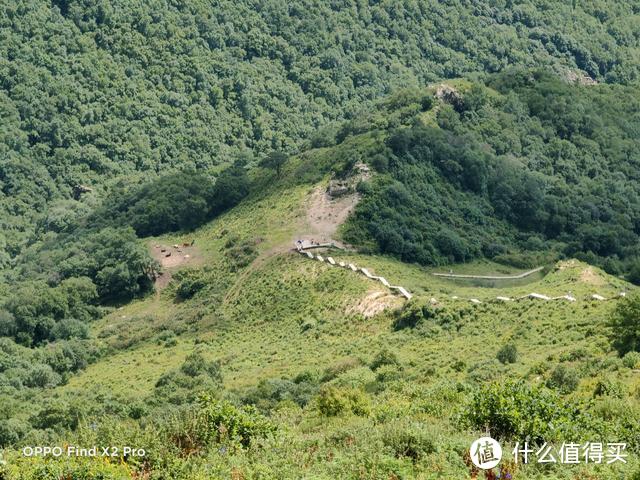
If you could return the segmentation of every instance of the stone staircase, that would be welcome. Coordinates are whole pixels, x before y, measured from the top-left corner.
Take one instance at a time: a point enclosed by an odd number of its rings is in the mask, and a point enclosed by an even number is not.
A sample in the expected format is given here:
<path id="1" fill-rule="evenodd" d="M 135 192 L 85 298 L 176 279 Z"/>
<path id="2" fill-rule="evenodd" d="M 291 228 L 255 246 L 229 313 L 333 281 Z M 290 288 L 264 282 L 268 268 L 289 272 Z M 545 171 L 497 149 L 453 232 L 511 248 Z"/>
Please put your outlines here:
<path id="1" fill-rule="evenodd" d="M 307 249 L 314 248 L 330 247 L 334 244 L 317 244 L 303 247 L 302 243 L 298 243 L 296 247 L 298 253 L 311 259 L 315 259 L 329 265 L 347 269 L 362 274 L 369 279 L 379 282 L 392 291 L 398 293 L 409 301 L 413 295 L 402 286 L 395 285 L 391 285 L 384 277 L 372 275 L 367 268 L 359 267 L 352 263 L 338 262 L 333 258 L 329 256 L 325 257 L 319 254 L 315 255 Z M 497 301 L 501 302 L 518 301 L 528 299 L 547 301 L 554 301 L 563 300 L 574 303 L 577 299 L 570 294 L 553 297 L 538 293 L 533 292 L 526 295 L 512 298 L 503 296 L 498 296 L 494 299 L 486 301 Z M 598 294 L 593 294 L 586 300 L 607 301 L 626 297 L 626 292 L 622 291 L 616 296 L 610 298 L 606 298 Z M 472 277 L 472 276 L 448 274 L 433 274 L 444 277 Z M 541 267 L 514 277 L 520 278 L 523 276 L 529 275 L 542 269 Z M 475 304 L 480 304 L 484 302 L 475 298 L 463 299 Z M 431 298 L 431 303 L 439 303 L 435 298 Z M 452 296 L 451 299 L 461 299 L 456 296 Z M 496 278 L 487 276 L 481 278 Z"/>
<path id="2" fill-rule="evenodd" d="M 299 244 L 297 244 L 297 252 L 311 259 L 315 259 L 319 261 L 335 267 L 348 269 L 354 272 L 357 272 L 372 280 L 379 282 L 392 291 L 396 292 L 408 300 L 412 298 L 412 294 L 403 287 L 402 286 L 392 285 L 384 277 L 372 275 L 368 269 L 359 267 L 352 263 L 347 263 L 340 261 L 338 262 L 333 258 L 329 256 L 325 257 L 319 254 L 315 255 Z M 316 244 L 314 247 L 318 247 Z"/>

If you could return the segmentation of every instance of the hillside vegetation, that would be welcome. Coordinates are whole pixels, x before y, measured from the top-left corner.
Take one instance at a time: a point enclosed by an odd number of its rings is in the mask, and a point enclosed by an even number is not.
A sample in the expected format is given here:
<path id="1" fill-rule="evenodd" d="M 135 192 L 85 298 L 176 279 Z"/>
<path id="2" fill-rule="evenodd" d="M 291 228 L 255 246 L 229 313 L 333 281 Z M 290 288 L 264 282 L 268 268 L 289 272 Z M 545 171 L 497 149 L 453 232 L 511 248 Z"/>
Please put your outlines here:
<path id="1" fill-rule="evenodd" d="M 587 2 L 528 1 L 508 2 L 369 2 L 192 1 L 186 2 L 106 0 L 18 0 L 5 4 L 0 11 L 0 110 L 4 125 L 0 140 L 0 219 L 4 224 L 0 246 L 0 264 L 6 265 L 31 238 L 35 226 L 54 211 L 78 211 L 91 201 L 74 202 L 73 189 L 79 185 L 94 187 L 93 196 L 100 196 L 104 184 L 118 177 L 148 179 L 169 169 L 202 169 L 228 162 L 241 152 L 257 155 L 276 149 L 291 152 L 329 121 L 350 118 L 375 99 L 398 89 L 478 72 L 496 72 L 510 66 L 542 66 L 562 71 L 576 68 L 600 82 L 628 84 L 638 79 L 638 4 L 633 1 L 598 0 Z"/>
<path id="2" fill-rule="evenodd" d="M 640 382 L 640 171 L 639 7 L 632 1 L 365 2 L 18 0 L 0 10 L 0 479 L 242 479 L 319 478 L 389 479 L 476 478 L 467 454 L 472 440 L 488 432 L 503 442 L 626 442 L 628 464 L 516 465 L 506 448 L 501 479 L 640 479 Z M 146 454 L 119 451 L 111 458 L 30 458 L 21 454 L 22 446 L 69 445 L 143 448 Z M 354 270 L 301 256 L 294 247 L 297 240 L 333 242 L 341 248 L 317 249 L 322 256 L 363 268 L 411 291 L 410 301 Z M 538 274 L 515 281 L 450 280 L 431 273 L 515 274 L 540 266 Z M 324 192 L 342 189 L 345 197 L 336 201 Z"/>
<path id="3" fill-rule="evenodd" d="M 615 275 L 638 268 L 640 220 L 640 146 L 638 141 L 640 94 L 637 88 L 614 86 L 571 86 L 542 71 L 513 71 L 489 77 L 485 84 L 474 83 L 449 91 L 449 100 L 435 103 L 418 95 L 399 95 L 391 99 L 385 109 L 346 124 L 340 132 L 344 135 L 377 127 L 388 133 L 384 146 L 367 159 L 381 174 L 366 191 L 345 238 L 363 246 L 373 239 L 377 251 L 394 254 L 405 261 L 426 264 L 461 262 L 484 256 L 532 266 L 555 254 L 573 255 L 604 267 Z M 402 109 L 410 126 L 396 124 L 387 110 Z M 516 258 L 508 254 L 514 246 L 528 253 Z"/>
<path id="4" fill-rule="evenodd" d="M 7 295 L 1 310 L 4 423 L 0 437 L 4 446 L 67 441 L 132 444 L 153 453 L 147 458 L 125 457 L 129 474 L 187 479 L 213 471 L 221 478 L 238 472 L 252 479 L 261 472 L 293 479 L 312 472 L 330 477 L 353 477 L 363 468 L 379 479 L 392 475 L 427 479 L 435 469 L 460 478 L 469 471 L 464 462 L 466 445 L 488 425 L 506 442 L 533 435 L 550 440 L 598 438 L 625 441 L 634 452 L 639 408 L 636 393 L 637 339 L 624 333 L 635 323 L 634 289 L 622 280 L 579 261 L 556 261 L 577 254 L 618 274 L 634 268 L 637 226 L 634 137 L 618 119 L 634 107 L 635 87 L 594 86 L 577 88 L 538 70 L 500 73 L 482 81 L 459 81 L 397 92 L 324 138 L 323 145 L 289 158 L 273 155 L 258 164 L 242 157 L 210 176 L 194 172 L 171 173 L 142 184 L 122 184 L 85 214 L 61 217 L 56 227 L 26 249 L 5 274 Z M 309 200 L 330 179 L 349 179 L 357 162 L 369 164 L 374 175 L 356 185 L 361 201 L 339 234 L 362 251 L 331 251 L 338 260 L 354 263 L 407 288 L 415 297 L 407 304 L 362 276 L 290 253 L 296 238 L 307 232 Z M 427 266 L 473 261 L 465 271 L 513 271 L 538 261 L 549 266 L 551 273 L 530 283 L 488 289 L 431 276 Z M 561 133 L 532 102 L 575 93 L 579 127 L 590 114 L 582 107 L 603 96 L 597 127 L 583 135 Z M 8 451 L 10 475 L 50 468 L 53 476 L 105 468 L 113 477 L 121 466 L 99 466 L 88 459 L 45 463 Z M 150 253 L 169 245 L 191 245 L 194 262 L 162 270 Z M 582 153 L 587 142 L 598 157 L 581 169 L 561 169 L 568 161 L 549 153 L 553 142 Z M 488 398 L 515 398 L 514 410 L 533 417 L 533 424 L 499 420 L 492 406 L 481 403 Z M 495 302 L 497 296 L 520 297 L 534 291 L 553 298 L 571 293 L 578 301 Z M 494 131 L 528 147 L 500 150 L 496 138 L 480 128 L 503 118 Z M 601 232 L 616 250 L 594 250 L 579 233 Z M 403 235 L 385 244 L 379 233 L 394 226 Z M 617 156 L 606 147 L 617 138 L 626 149 Z M 520 471 L 521 478 L 535 478 L 540 472 L 534 466 Z M 572 200 L 583 215 L 574 224 L 570 210 Z M 539 209 L 523 211 L 522 194 Z M 571 478 L 574 472 L 557 469 L 554 478 Z M 633 462 L 615 468 L 628 473 L 638 468 Z M 297 454 L 310 448 L 308 460 L 301 464 Z M 602 208 L 582 211 L 590 200 Z M 412 256 L 420 247 L 432 257 Z M 584 466 L 589 475 L 605 467 Z M 612 301 L 592 300 L 594 293 Z M 551 427 L 532 431 L 541 422 Z M 412 249 L 401 242 L 413 238 Z"/>
<path id="5" fill-rule="evenodd" d="M 385 257 L 335 251 L 333 257 L 362 265 L 391 279 L 398 279 L 417 296 L 398 311 L 388 310 L 369 318 L 360 309 L 382 286 L 354 273 L 280 250 L 305 223 L 305 204 L 311 189 L 280 185 L 268 195 L 251 198 L 195 232 L 161 237 L 149 241 L 165 245 L 193 239 L 200 247 L 203 264 L 173 272 L 174 282 L 158 294 L 113 311 L 90 326 L 103 355 L 61 387 L 15 390 L 3 400 L 14 415 L 6 430 L 26 444 L 40 438 L 90 444 L 116 443 L 144 448 L 151 454 L 144 459 L 128 456 L 125 475 L 143 472 L 153 478 L 226 478 L 237 474 L 249 478 L 299 478 L 309 474 L 324 478 L 357 478 L 365 470 L 368 478 L 435 478 L 433 471 L 451 478 L 466 478 L 464 455 L 470 441 L 492 420 L 492 409 L 478 411 L 477 397 L 489 387 L 497 398 L 530 398 L 538 404 L 516 403 L 515 407 L 536 421 L 553 422 L 552 429 L 541 431 L 510 417 L 503 439 L 535 433 L 549 439 L 615 439 L 635 444 L 638 409 L 635 355 L 619 358 L 609 338 L 607 322 L 619 301 L 590 300 L 593 292 L 611 298 L 630 288 L 625 282 L 578 261 L 561 262 L 542 280 L 522 286 L 488 289 L 464 286 L 431 276 L 428 270 Z M 25 459 L 7 449 L 8 471 L 27 479 L 37 471 L 57 476 L 67 472 L 117 476 L 121 465 L 100 463 L 81 458 L 62 463 Z M 638 468 L 634 460 L 628 465 L 547 469 L 519 468 L 517 478 L 573 478 L 581 473 L 593 475 L 628 474 Z M 534 290 L 554 297 L 572 290 L 576 303 L 526 300 L 506 304 L 492 301 L 498 295 L 517 297 Z M 500 266 L 480 263 L 468 269 L 489 270 Z M 479 298 L 484 303 L 474 306 L 467 298 Z M 198 399 L 198 392 L 209 391 L 209 396 Z M 294 160 L 287 171 L 299 168 Z M 500 354 L 509 345 L 512 354 Z"/>

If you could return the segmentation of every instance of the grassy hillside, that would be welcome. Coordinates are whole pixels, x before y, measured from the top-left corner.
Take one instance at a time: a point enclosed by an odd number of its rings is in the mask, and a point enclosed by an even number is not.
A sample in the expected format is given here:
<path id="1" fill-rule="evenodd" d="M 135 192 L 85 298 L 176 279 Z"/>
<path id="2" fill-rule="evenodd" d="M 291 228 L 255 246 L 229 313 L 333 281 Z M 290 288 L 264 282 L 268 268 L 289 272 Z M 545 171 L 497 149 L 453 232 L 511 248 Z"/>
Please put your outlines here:
<path id="1" fill-rule="evenodd" d="M 0 311 L 0 379 L 3 423 L 0 432 L 8 478 L 86 477 L 219 478 L 465 478 L 474 474 L 466 464 L 469 442 L 488 429 L 508 445 L 528 437 L 534 441 L 626 441 L 630 452 L 637 452 L 638 384 L 635 371 L 639 363 L 633 328 L 612 328 L 613 317 L 633 324 L 637 289 L 616 273 L 632 276 L 637 248 L 637 195 L 632 110 L 637 93 L 634 87 L 597 86 L 575 87 L 541 71 L 516 71 L 479 81 L 461 80 L 397 92 L 315 142 L 316 146 L 291 157 L 271 156 L 259 163 L 241 158 L 214 175 L 177 171 L 141 185 L 122 183 L 91 209 L 71 217 L 56 211 L 56 229 L 31 244 L 4 274 L 5 300 Z M 69 443 L 142 447 L 149 455 L 115 455 L 124 462 L 77 458 L 53 461 L 21 457 L 20 445 Z M 632 457 L 628 465 L 585 465 L 575 468 L 503 465 L 519 478 L 631 477 L 639 467 Z M 297 239 L 335 241 L 344 246 L 320 254 L 363 267 L 414 294 L 410 302 L 364 275 L 299 255 L 294 248 Z M 492 275 L 516 274 L 539 264 L 544 272 L 518 281 L 462 281 L 433 276 L 434 272 Z M 571 97 L 562 126 L 540 104 L 542 98 L 555 105 Z M 323 197 L 327 186 L 349 185 L 345 196 L 333 201 Z M 517 299 L 531 293 L 577 300 Z M 528 220 L 527 200 L 537 206 L 535 222 Z M 598 118 L 585 107 L 602 106 Z M 602 122 L 588 132 L 580 125 Z"/>
<path id="2" fill-rule="evenodd" d="M 500 479 L 640 479 L 640 333 L 640 117 L 638 7 L 633 1 L 381 1 L 228 1 L 18 0 L 0 11 L 0 479 L 435 479 L 482 478 L 470 465 L 469 442 L 488 433 L 505 446 Z M 526 440 L 538 447 L 544 442 L 625 442 L 629 455 L 627 464 L 516 465 L 510 447 Z M 32 446 L 114 447 L 113 456 L 28 457 L 21 448 Z M 479 276 L 516 275 L 536 267 L 541 269 L 521 279 L 455 279 L 432 275 L 445 272 Z M 296 244 L 314 247 L 311 258 L 296 251 Z"/>
<path id="3" fill-rule="evenodd" d="M 308 227 L 306 214 L 313 185 L 283 188 L 290 180 L 284 179 L 269 192 L 250 199 L 195 232 L 148 239 L 148 247 L 193 241 L 194 264 L 167 270 L 174 280 L 156 294 L 123 306 L 91 325 L 105 355 L 59 388 L 35 394 L 40 416 L 50 420 L 45 438 L 88 444 L 118 443 L 148 449 L 146 460 L 129 456 L 124 466 L 81 459 L 50 462 L 22 458 L 11 450 L 5 450 L 10 478 L 29 478 L 40 470 L 42 476 L 84 471 L 88 479 L 102 468 L 109 479 L 144 471 L 153 478 L 408 478 L 467 478 L 470 472 L 463 457 L 470 441 L 483 429 L 464 423 L 465 413 L 478 390 L 494 380 L 499 387 L 519 378 L 531 385 L 549 386 L 554 409 L 575 404 L 571 438 L 635 441 L 634 420 L 640 412 L 636 392 L 639 386 L 633 363 L 623 362 L 611 348 L 606 325 L 619 300 L 599 301 L 589 298 L 594 292 L 611 299 L 624 289 L 633 294 L 632 286 L 580 261 L 558 262 L 544 278 L 524 285 L 499 288 L 478 288 L 431 276 L 435 269 L 409 265 L 390 258 L 335 250 L 334 258 L 362 265 L 415 293 L 411 302 L 391 297 L 383 286 L 361 275 L 292 253 L 293 240 Z M 195 413 L 213 406 L 187 407 L 199 390 L 209 390 L 216 399 L 254 406 L 277 428 L 275 435 L 258 433 L 248 447 L 224 436 L 200 444 L 194 428 L 208 428 Z M 514 478 L 599 478 L 629 475 L 638 468 L 634 458 L 627 466 L 519 467 Z M 571 291 L 577 302 L 524 300 L 505 303 L 494 301 L 497 296 L 517 297 L 534 291 L 555 297 Z M 453 268 L 460 273 L 511 273 L 518 270 L 485 261 Z M 215 373 L 186 373 L 195 352 L 200 365 L 215 365 Z M 14 404 L 14 421 L 28 422 L 34 408 Z M 499 362 L 496 354 L 506 345 L 516 346 L 515 362 Z M 372 316 L 363 315 L 374 302 L 385 302 L 389 308 Z M 80 417 L 74 433 L 66 431 L 70 416 Z M 189 446 L 175 436 L 179 431 L 194 436 Z M 44 435 L 33 430 L 24 440 L 27 444 Z M 181 298 L 179 291 L 193 292 L 191 298 Z M 296 171 L 300 165 L 293 161 L 288 171 Z M 559 429 L 557 439 L 569 433 Z M 470 297 L 483 301 L 474 306 Z"/>

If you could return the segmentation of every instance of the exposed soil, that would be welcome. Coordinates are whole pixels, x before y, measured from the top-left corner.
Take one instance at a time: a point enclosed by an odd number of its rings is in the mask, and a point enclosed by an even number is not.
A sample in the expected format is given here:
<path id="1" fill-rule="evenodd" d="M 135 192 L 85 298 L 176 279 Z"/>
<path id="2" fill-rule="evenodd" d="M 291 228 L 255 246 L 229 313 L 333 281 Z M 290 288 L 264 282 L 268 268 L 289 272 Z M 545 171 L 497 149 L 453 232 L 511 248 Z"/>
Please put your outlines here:
<path id="1" fill-rule="evenodd" d="M 315 188 L 309 200 L 307 211 L 307 222 L 309 227 L 308 231 L 298 238 L 305 241 L 311 241 L 321 243 L 328 243 L 333 242 L 339 245 L 335 238 L 336 231 L 341 224 L 344 223 L 360 199 L 360 195 L 356 193 L 348 194 L 335 198 L 331 197 L 322 186 Z"/>
<path id="2" fill-rule="evenodd" d="M 361 299 L 359 303 L 349 309 L 349 313 L 357 312 L 368 318 L 372 317 L 386 309 L 399 307 L 403 302 L 401 298 L 385 291 L 376 290 L 376 291 L 371 292 Z"/>
<path id="3" fill-rule="evenodd" d="M 597 286 L 604 285 L 605 280 L 597 274 L 592 267 L 588 267 L 582 271 L 580 275 L 580 279 L 582 282 Z"/>
<path id="4" fill-rule="evenodd" d="M 162 268 L 162 274 L 157 277 L 155 283 L 156 290 L 160 290 L 166 287 L 169 283 L 172 277 L 171 270 L 187 265 L 197 264 L 200 257 L 197 247 L 189 245 L 169 245 L 155 244 L 150 246 L 150 250 L 152 257 L 158 261 Z"/>

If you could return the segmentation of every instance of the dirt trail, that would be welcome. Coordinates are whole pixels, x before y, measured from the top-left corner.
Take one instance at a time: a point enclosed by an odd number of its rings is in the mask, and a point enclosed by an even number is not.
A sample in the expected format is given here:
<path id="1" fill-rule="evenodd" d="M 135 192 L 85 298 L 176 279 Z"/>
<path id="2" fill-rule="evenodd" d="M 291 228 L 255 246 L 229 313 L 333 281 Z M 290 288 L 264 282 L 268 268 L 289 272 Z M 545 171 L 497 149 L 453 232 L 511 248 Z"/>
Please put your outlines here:
<path id="1" fill-rule="evenodd" d="M 306 217 L 308 226 L 307 230 L 299 235 L 298 239 L 305 241 L 312 241 L 320 243 L 333 243 L 340 245 L 335 239 L 335 235 L 339 226 L 344 223 L 360 199 L 360 195 L 356 193 L 348 194 L 335 198 L 331 197 L 323 186 L 318 186 L 314 190 L 308 202 Z"/>

